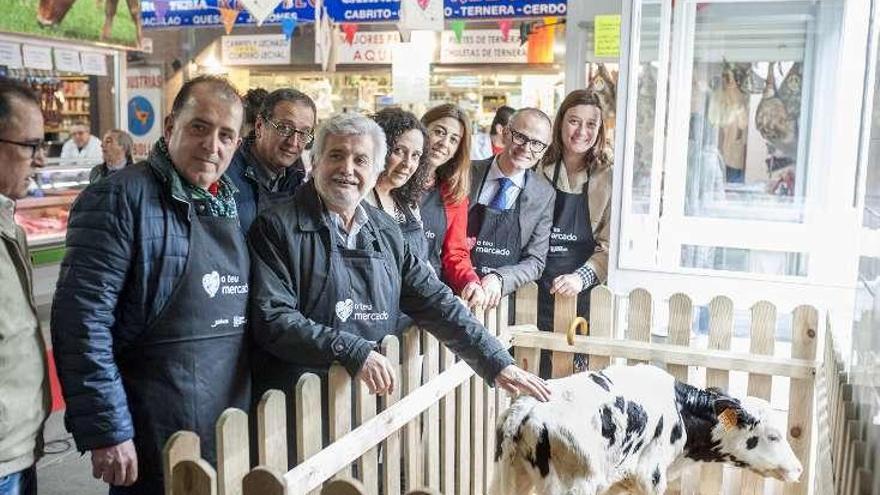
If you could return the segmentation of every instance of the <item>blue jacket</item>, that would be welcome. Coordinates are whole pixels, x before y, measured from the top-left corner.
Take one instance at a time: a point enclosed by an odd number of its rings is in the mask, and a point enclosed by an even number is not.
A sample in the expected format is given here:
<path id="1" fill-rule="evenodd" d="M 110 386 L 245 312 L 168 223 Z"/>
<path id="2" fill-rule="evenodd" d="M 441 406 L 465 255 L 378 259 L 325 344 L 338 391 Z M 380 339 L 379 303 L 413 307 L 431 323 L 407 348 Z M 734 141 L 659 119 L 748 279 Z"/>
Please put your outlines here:
<path id="1" fill-rule="evenodd" d="M 277 193 L 271 193 L 265 186 L 261 184 L 255 168 L 259 166 L 256 159 L 251 151 L 253 143 L 253 136 L 249 136 L 243 142 L 235 154 L 226 175 L 232 180 L 238 191 L 235 196 L 240 223 L 244 232 L 248 233 L 253 222 L 258 214 L 277 203 L 291 198 L 299 186 L 304 182 L 305 176 L 302 162 L 298 160 L 280 181 Z"/>
<path id="2" fill-rule="evenodd" d="M 134 433 L 122 379 L 115 360 L 156 318 L 169 299 L 185 267 L 189 246 L 191 204 L 169 160 L 154 150 L 149 160 L 126 168 L 85 189 L 76 200 L 70 214 L 66 243 L 67 251 L 61 267 L 52 309 L 51 326 L 54 353 L 67 405 L 65 422 L 81 451 L 113 445 L 132 438 Z"/>

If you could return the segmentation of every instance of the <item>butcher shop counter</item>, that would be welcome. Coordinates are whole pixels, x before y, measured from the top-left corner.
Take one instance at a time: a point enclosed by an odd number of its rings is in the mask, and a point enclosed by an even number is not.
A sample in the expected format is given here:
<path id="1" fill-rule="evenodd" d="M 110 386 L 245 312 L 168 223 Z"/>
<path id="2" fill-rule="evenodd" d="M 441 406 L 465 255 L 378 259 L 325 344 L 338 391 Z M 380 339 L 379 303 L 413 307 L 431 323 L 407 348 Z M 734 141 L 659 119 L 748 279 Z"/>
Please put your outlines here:
<path id="1" fill-rule="evenodd" d="M 65 251 L 65 241 L 69 211 L 73 202 L 81 191 L 89 184 L 89 171 L 98 163 L 93 161 L 62 162 L 58 159 L 50 159 L 48 165 L 34 173 L 27 197 L 17 201 L 15 217 L 16 221 L 25 231 L 34 268 L 34 292 L 37 304 L 41 311 L 47 311 L 53 295 L 61 262 Z"/>

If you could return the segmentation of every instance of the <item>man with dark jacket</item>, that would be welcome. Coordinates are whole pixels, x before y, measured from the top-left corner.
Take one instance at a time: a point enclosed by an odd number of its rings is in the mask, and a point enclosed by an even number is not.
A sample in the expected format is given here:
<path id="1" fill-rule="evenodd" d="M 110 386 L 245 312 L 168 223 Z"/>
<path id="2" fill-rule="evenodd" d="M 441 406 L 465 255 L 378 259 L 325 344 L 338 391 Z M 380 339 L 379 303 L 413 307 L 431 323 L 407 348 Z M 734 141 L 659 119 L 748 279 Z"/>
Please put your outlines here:
<path id="1" fill-rule="evenodd" d="M 551 139 L 552 123 L 545 113 L 535 108 L 524 108 L 514 114 L 503 131 L 505 147 L 496 157 L 471 163 L 471 191 L 469 199 L 468 236 L 474 242 L 471 252 L 472 263 L 482 279 L 481 283 L 490 307 L 495 306 L 503 295 L 509 294 L 528 282 L 538 280 L 543 272 L 548 251 L 555 199 L 555 190 L 542 175 L 531 170 L 541 160 Z"/>
<path id="2" fill-rule="evenodd" d="M 42 452 L 44 423 L 49 413 L 50 404 L 45 343 L 42 336 L 32 293 L 33 278 L 24 231 L 14 221 L 15 200 L 25 197 L 34 166 L 43 166 L 46 157 L 43 136 L 43 117 L 37 97 L 27 87 L 0 77 L 0 196 L 0 300 L 0 495 L 37 495 L 35 464 Z"/>
<path id="3" fill-rule="evenodd" d="M 312 143 L 317 109 L 312 99 L 300 91 L 285 88 L 274 91 L 265 98 L 255 123 L 253 132 L 246 137 L 234 157 L 228 174 L 239 191 L 235 196 L 242 228 L 246 233 L 258 214 L 270 206 L 290 198 L 305 178 L 305 172 L 301 158 L 304 148 Z"/>
<path id="4" fill-rule="evenodd" d="M 481 377 L 513 392 L 526 392 L 545 400 L 550 394 L 543 380 L 515 366 L 509 352 L 469 313 L 467 309 L 433 273 L 429 266 L 412 255 L 394 219 L 362 200 L 372 188 L 385 163 L 386 145 L 383 131 L 374 121 L 355 114 L 340 114 L 327 121 L 318 132 L 313 151 L 316 160 L 311 181 L 300 188 L 292 200 L 264 212 L 255 221 L 248 238 L 253 260 L 251 330 L 258 347 L 254 362 L 254 388 L 258 393 L 271 388 L 288 389 L 303 372 L 325 373 L 332 362 L 339 361 L 351 375 L 363 381 L 372 393 L 383 394 L 393 390 L 397 381 L 392 364 L 376 350 L 380 340 L 395 331 L 400 310 L 404 312 L 472 366 Z"/>
<path id="5" fill-rule="evenodd" d="M 70 215 L 66 254 L 60 273 L 51 317 L 55 354 L 67 406 L 65 421 L 79 449 L 92 452 L 93 475 L 111 484 L 110 494 L 155 494 L 163 492 L 161 449 L 170 435 L 179 430 L 194 430 L 202 441 L 202 456 L 214 462 L 214 424 L 226 407 L 249 408 L 250 380 L 245 331 L 250 260 L 233 199 L 235 188 L 224 173 L 238 144 L 243 111 L 240 97 L 226 79 L 204 76 L 186 82 L 174 101 L 171 114 L 165 119 L 164 136 L 155 144 L 147 161 L 128 167 L 87 188 L 76 201 Z"/>

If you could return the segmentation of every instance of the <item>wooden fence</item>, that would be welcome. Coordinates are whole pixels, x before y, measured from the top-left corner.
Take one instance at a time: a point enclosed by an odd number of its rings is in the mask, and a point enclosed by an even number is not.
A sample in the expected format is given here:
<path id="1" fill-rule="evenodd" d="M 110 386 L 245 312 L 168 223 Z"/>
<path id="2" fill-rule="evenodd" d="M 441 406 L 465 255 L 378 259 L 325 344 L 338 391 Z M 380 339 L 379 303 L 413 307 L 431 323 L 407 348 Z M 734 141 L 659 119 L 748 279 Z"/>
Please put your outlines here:
<path id="1" fill-rule="evenodd" d="M 862 356 L 869 356 L 868 360 L 849 367 L 845 364 L 841 351 L 836 344 L 832 332 L 828 331 L 826 337 L 824 364 L 817 389 L 820 396 L 818 417 L 819 431 L 817 488 L 816 493 L 839 495 L 867 495 L 880 493 L 880 425 L 878 421 L 880 410 L 876 355 L 870 360 L 871 346 L 866 347 Z M 859 335 L 876 335 L 880 330 L 880 316 L 866 312 L 854 332 L 856 345 L 859 345 Z"/>
<path id="2" fill-rule="evenodd" d="M 329 377 L 329 446 L 322 448 L 320 381 L 315 375 L 304 375 L 290 392 L 296 394 L 297 466 L 288 472 L 285 399 L 281 391 L 266 392 L 256 409 L 259 465 L 251 470 L 249 463 L 247 417 L 243 411 L 228 409 L 217 422 L 217 470 L 199 458 L 198 440 L 192 433 L 178 432 L 166 445 L 166 494 L 318 494 L 327 481 L 359 478 L 364 494 L 398 495 L 425 486 L 448 495 L 485 495 L 492 476 L 495 419 L 507 404 L 506 394 L 489 387 L 429 334 L 414 328 L 404 333 L 402 343 L 390 336 L 382 342 L 382 352 L 396 364 L 402 385 L 393 395 L 376 400 L 360 382 L 353 381 L 341 366 L 332 367 Z M 806 468 L 801 483 L 784 484 L 713 464 L 688 471 L 668 493 L 806 494 L 811 475 L 812 458 L 810 454 L 818 316 L 817 309 L 802 305 L 792 312 L 791 356 L 779 356 L 776 350 L 776 307 L 765 300 L 752 306 L 748 352 L 732 350 L 734 323 L 733 303 L 722 295 L 709 302 L 709 330 L 707 348 L 698 348 L 692 334 L 694 307 L 688 295 L 677 294 L 670 296 L 667 343 L 652 342 L 655 303 L 648 292 L 639 288 L 624 296 L 614 296 L 606 287 L 597 287 L 592 294 L 589 335 L 573 335 L 576 307 L 574 298 L 557 298 L 553 333 L 537 332 L 537 287 L 531 283 L 517 292 L 515 325 L 507 326 L 507 299 L 497 308 L 477 315 L 490 331 L 513 346 L 517 363 L 536 372 L 541 348 L 553 351 L 553 376 L 564 376 L 573 372 L 573 351 L 589 355 L 589 368 L 602 369 L 613 360 L 658 363 L 682 381 L 699 381 L 705 368 L 705 385 L 728 388 L 731 371 L 748 372 L 748 393 L 769 400 L 773 387 L 789 384 L 786 408 L 788 439 Z"/>

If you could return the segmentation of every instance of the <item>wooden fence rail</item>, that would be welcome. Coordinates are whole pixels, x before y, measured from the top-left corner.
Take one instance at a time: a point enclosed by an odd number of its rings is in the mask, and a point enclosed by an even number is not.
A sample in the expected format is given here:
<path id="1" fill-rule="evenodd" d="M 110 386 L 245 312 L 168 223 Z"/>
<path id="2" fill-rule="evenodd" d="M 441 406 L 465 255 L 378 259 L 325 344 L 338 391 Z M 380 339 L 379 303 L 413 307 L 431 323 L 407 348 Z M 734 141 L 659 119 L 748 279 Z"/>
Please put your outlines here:
<path id="1" fill-rule="evenodd" d="M 197 439 L 190 433 L 177 433 L 166 446 L 166 493 L 277 494 L 336 493 L 399 495 L 422 487 L 449 495 L 486 495 L 492 475 L 496 417 L 507 406 L 509 398 L 486 384 L 427 333 L 413 327 L 400 340 L 390 336 L 382 342 L 382 351 L 397 368 L 401 391 L 378 400 L 336 364 L 329 372 L 328 424 L 321 425 L 321 384 L 317 376 L 306 374 L 286 392 L 296 394 L 297 466 L 288 471 L 285 399 L 282 391 L 268 391 L 256 407 L 258 466 L 249 470 L 247 416 L 241 411 L 229 410 L 217 421 L 218 470 L 201 461 Z M 573 298 L 557 298 L 553 332 L 537 332 L 537 288 L 531 283 L 517 292 L 515 319 L 509 326 L 506 297 L 498 308 L 476 315 L 493 334 L 512 346 L 517 364 L 536 373 L 542 348 L 552 351 L 552 375 L 565 376 L 574 370 L 574 353 L 587 354 L 589 369 L 600 369 L 613 362 L 650 362 L 664 367 L 679 379 L 699 385 L 728 387 L 733 380 L 732 371 L 748 373 L 747 382 L 740 383 L 749 393 L 769 399 L 777 383 L 772 377 L 784 377 L 788 438 L 809 473 L 814 460 L 810 452 L 819 318 L 817 309 L 804 305 L 792 311 L 792 341 L 777 342 L 777 308 L 765 300 L 752 306 L 749 338 L 734 336 L 734 306 L 730 299 L 719 295 L 708 304 L 708 337 L 693 333 L 695 306 L 686 294 L 676 294 L 668 299 L 668 321 L 656 322 L 656 300 L 641 288 L 617 297 L 604 287 L 593 289 L 587 335 L 568 335 L 577 316 Z M 782 484 L 730 468 L 707 466 L 687 472 L 679 484 L 670 487 L 669 493 L 807 493 L 810 478 L 807 474 L 800 483 Z M 322 428 L 326 428 L 331 445 L 322 446 Z M 651 342 L 665 333 L 665 342 Z M 850 457 L 860 458 L 857 450 Z"/>

